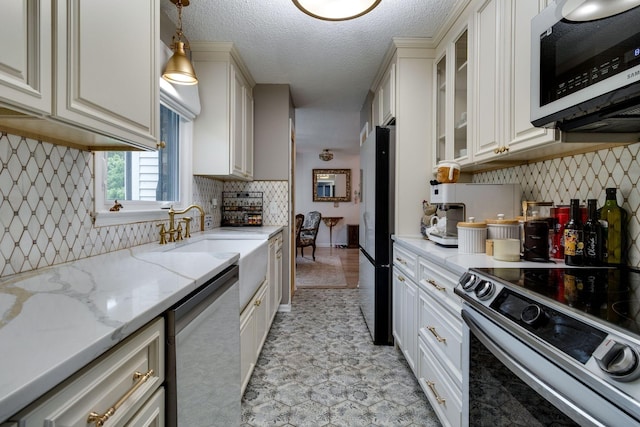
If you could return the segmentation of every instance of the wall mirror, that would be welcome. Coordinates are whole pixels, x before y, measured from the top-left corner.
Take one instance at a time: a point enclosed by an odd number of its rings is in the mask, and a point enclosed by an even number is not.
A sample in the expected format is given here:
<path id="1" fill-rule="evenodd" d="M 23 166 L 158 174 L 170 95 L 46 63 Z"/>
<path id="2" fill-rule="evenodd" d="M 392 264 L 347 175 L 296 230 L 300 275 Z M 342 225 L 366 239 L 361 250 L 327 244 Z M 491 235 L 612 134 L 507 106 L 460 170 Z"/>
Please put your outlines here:
<path id="1" fill-rule="evenodd" d="M 321 202 L 325 201 L 330 202 L 351 201 L 351 169 L 313 169 L 313 202 Z"/>

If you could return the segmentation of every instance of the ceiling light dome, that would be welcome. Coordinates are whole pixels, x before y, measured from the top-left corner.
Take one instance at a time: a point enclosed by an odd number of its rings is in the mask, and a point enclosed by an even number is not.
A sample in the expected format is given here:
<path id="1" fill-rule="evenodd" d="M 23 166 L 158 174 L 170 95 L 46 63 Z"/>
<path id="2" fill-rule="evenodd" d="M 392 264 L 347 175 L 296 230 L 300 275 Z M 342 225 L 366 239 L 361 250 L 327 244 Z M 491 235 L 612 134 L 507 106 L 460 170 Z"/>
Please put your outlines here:
<path id="1" fill-rule="evenodd" d="M 339 21 L 353 19 L 363 15 L 374 9 L 382 0 L 293 0 L 294 4 L 305 13 L 317 19 L 332 21 Z"/>
<path id="2" fill-rule="evenodd" d="M 333 159 L 334 155 L 329 149 L 324 149 L 322 153 L 319 154 L 319 158 L 324 161 L 329 161 Z"/>

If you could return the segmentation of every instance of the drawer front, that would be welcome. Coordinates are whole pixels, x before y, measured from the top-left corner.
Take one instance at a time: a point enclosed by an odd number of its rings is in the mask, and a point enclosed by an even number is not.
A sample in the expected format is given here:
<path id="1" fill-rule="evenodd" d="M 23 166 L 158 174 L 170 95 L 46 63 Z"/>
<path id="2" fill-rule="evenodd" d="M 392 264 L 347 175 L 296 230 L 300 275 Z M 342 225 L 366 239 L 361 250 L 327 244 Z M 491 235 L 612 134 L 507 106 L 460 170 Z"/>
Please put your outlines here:
<path id="1" fill-rule="evenodd" d="M 448 426 L 458 427 L 462 425 L 462 394 L 459 388 L 455 386 L 444 372 L 442 367 L 420 336 L 419 341 L 419 383 L 443 425 Z"/>
<path id="2" fill-rule="evenodd" d="M 462 302 L 460 298 L 454 293 L 454 289 L 457 284 L 458 279 L 454 274 L 443 268 L 431 262 L 421 258 L 419 261 L 419 283 L 423 289 L 433 296 L 433 298 L 448 309 L 451 313 L 460 317 Z"/>
<path id="3" fill-rule="evenodd" d="M 432 349 L 434 353 L 442 363 L 460 389 L 462 386 L 462 320 L 453 317 L 448 311 L 441 308 L 431 300 L 430 296 L 425 291 L 420 291 L 419 304 L 419 334 L 427 345 Z"/>
<path id="4" fill-rule="evenodd" d="M 18 415 L 20 425 L 24 427 L 41 427 L 45 425 L 49 427 L 84 427 L 97 425 L 87 420 L 92 412 L 98 417 L 103 416 L 122 399 L 121 404 L 108 419 L 108 426 L 124 426 L 154 393 L 164 380 L 164 343 L 164 319 L 160 318 L 118 345 L 83 369 L 56 389 Z M 128 399 L 123 397 L 130 392 Z"/>
<path id="5" fill-rule="evenodd" d="M 165 427 L 165 397 L 164 388 L 160 387 L 154 394 L 145 404 L 131 420 L 131 421 L 126 424 L 126 427 Z"/>
<path id="6" fill-rule="evenodd" d="M 396 268 L 400 271 L 405 275 L 413 280 L 417 280 L 417 269 L 418 259 L 417 255 L 394 243 L 393 250 L 393 260 L 394 268 Z"/>

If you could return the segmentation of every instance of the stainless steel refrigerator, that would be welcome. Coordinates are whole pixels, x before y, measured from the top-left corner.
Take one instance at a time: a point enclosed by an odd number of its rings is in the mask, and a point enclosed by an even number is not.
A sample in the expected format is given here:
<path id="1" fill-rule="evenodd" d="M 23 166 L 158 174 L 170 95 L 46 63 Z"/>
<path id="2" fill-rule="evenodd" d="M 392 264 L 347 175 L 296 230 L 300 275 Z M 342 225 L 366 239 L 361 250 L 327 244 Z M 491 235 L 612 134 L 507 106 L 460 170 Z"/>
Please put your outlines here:
<path id="1" fill-rule="evenodd" d="M 391 280 L 392 243 L 391 239 L 394 229 L 394 165 L 395 161 L 394 150 L 395 136 L 393 127 L 376 127 L 361 146 L 360 153 L 361 181 L 361 193 L 359 235 L 360 252 L 359 257 L 359 284 L 358 288 L 360 308 L 374 343 L 382 345 L 393 345 L 391 318 L 392 303 Z"/>

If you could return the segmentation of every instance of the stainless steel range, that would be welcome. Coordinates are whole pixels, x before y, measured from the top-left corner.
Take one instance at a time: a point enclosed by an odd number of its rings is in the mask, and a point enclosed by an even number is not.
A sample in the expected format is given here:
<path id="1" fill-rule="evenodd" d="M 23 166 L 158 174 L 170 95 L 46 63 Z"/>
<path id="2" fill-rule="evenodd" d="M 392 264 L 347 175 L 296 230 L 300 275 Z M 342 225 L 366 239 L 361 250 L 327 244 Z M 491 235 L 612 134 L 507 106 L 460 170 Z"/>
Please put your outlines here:
<path id="1" fill-rule="evenodd" d="M 581 425 L 608 426 L 639 425 L 640 416 L 640 273 L 614 269 L 525 268 L 503 269 L 471 269 L 461 277 L 455 291 L 464 301 L 462 315 L 467 327 L 464 337 L 469 364 L 464 380 L 468 398 L 465 407 L 466 425 Z"/>

